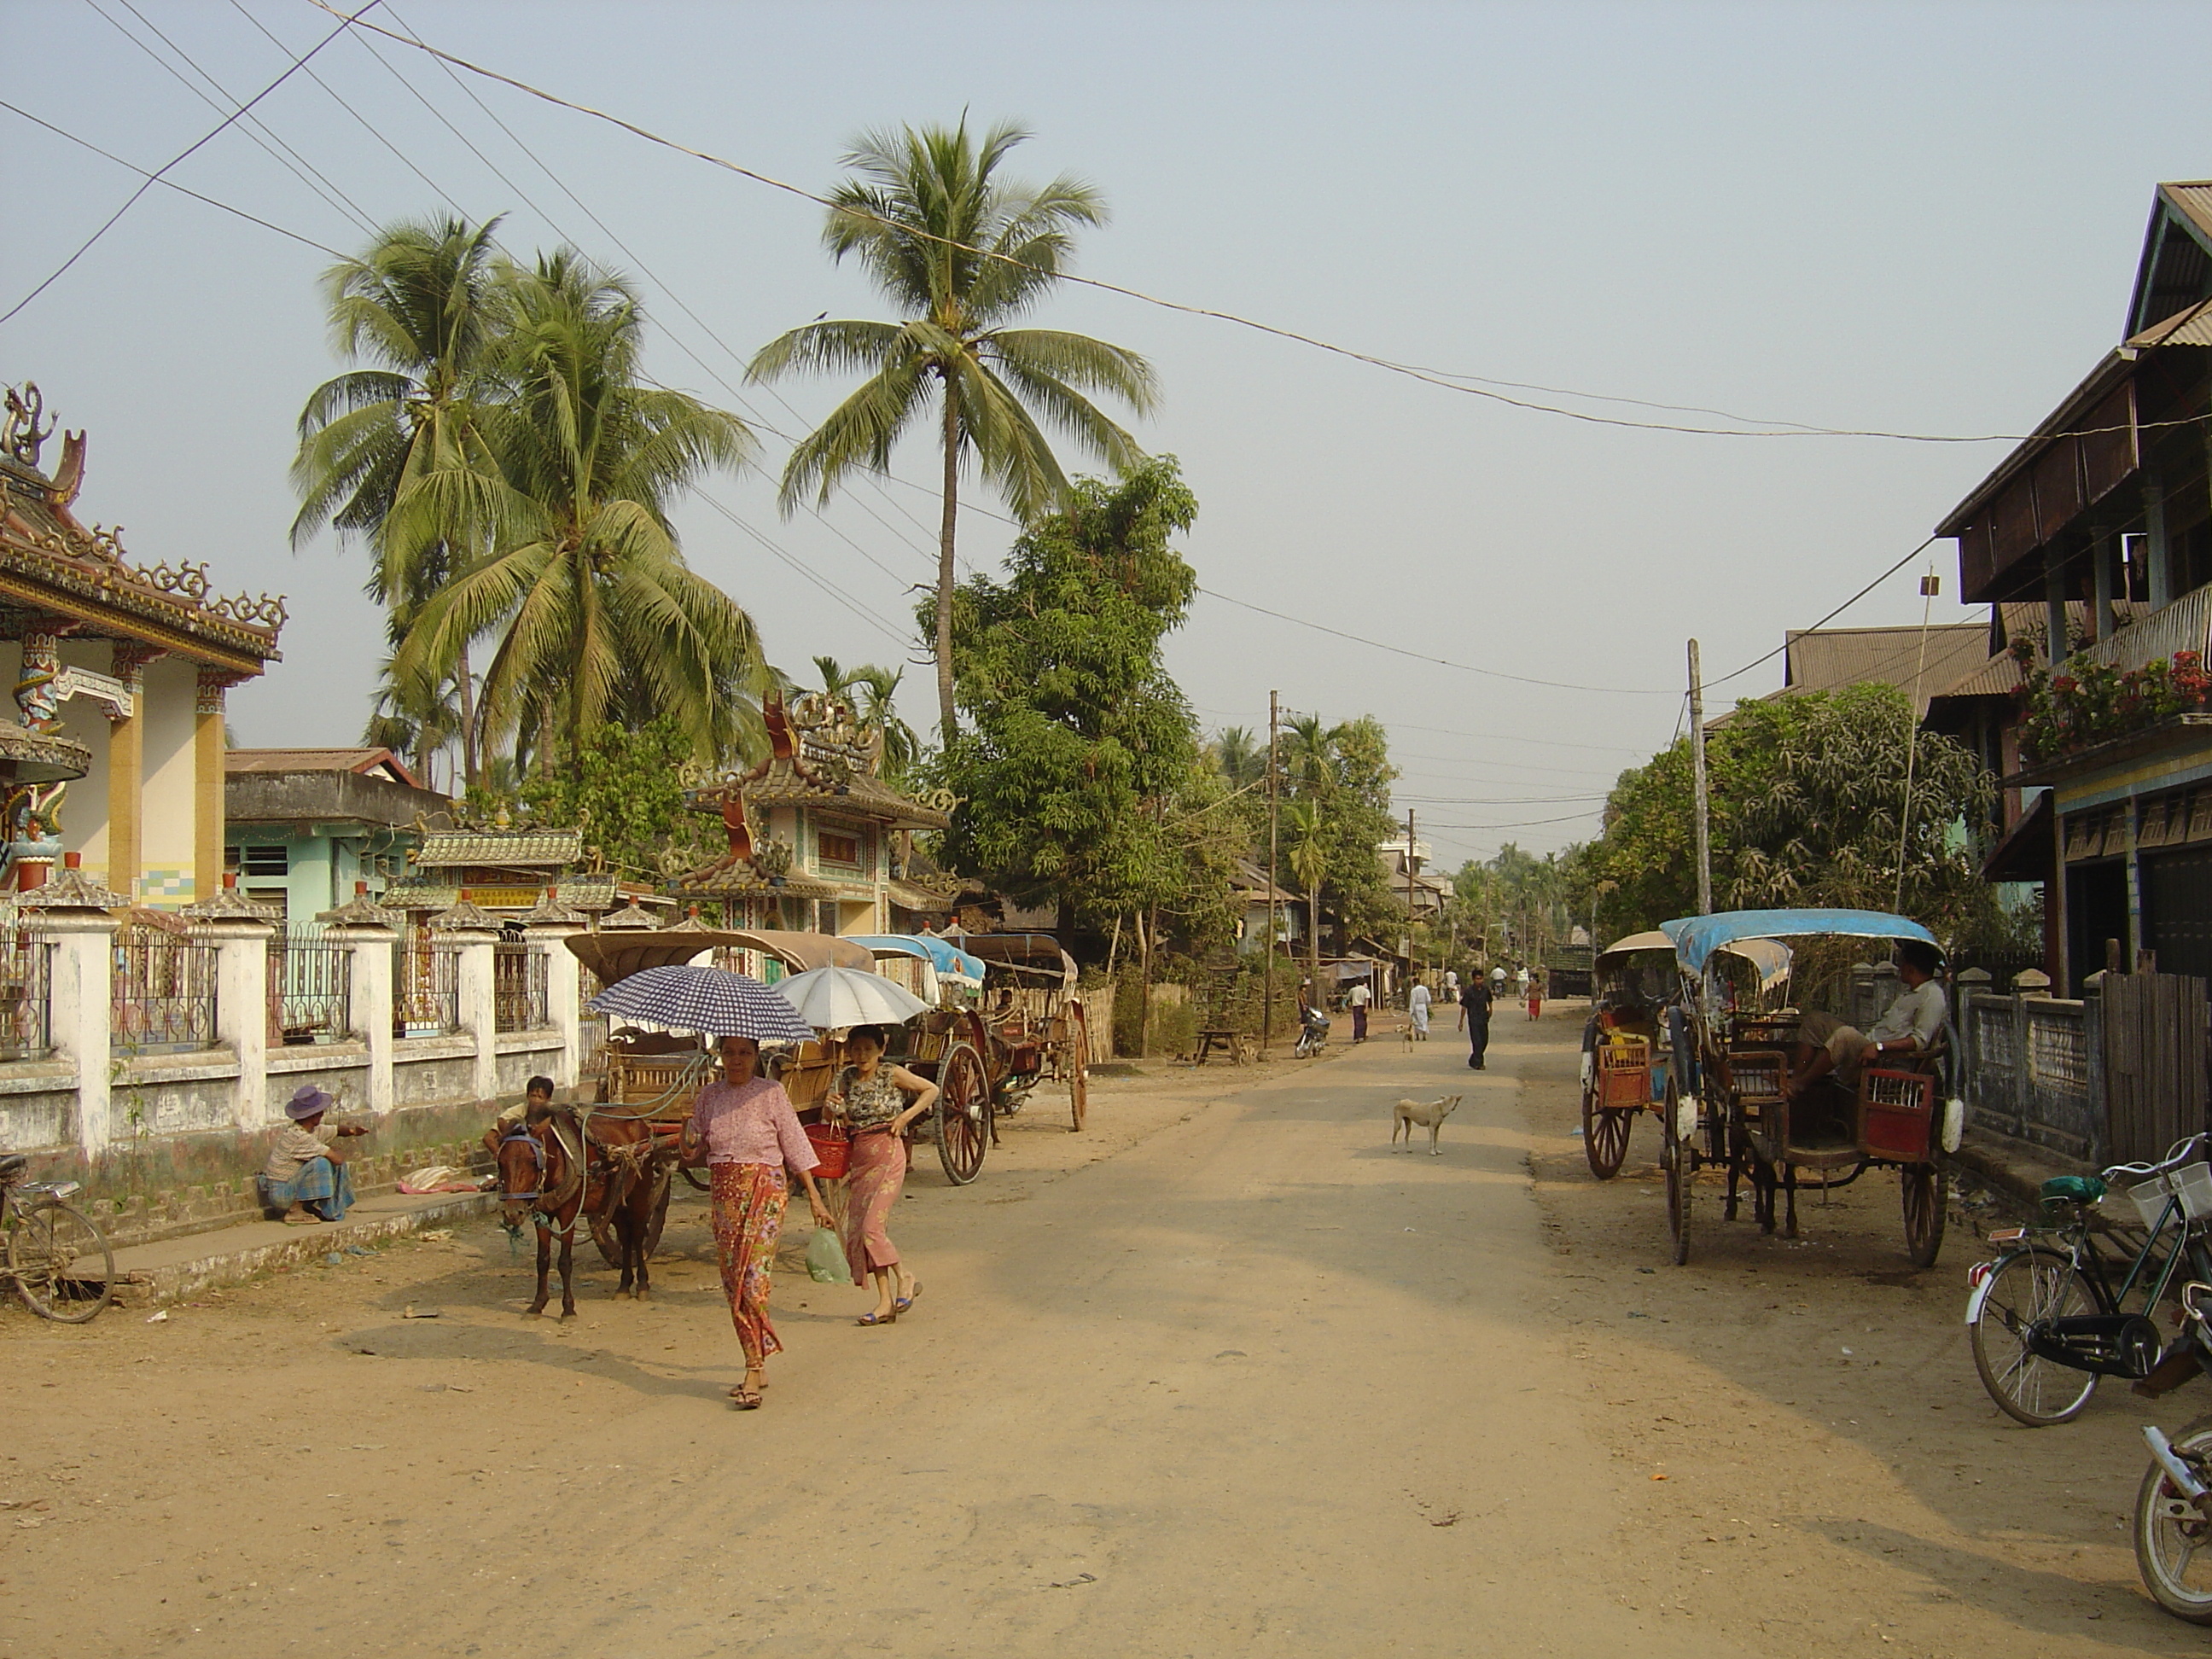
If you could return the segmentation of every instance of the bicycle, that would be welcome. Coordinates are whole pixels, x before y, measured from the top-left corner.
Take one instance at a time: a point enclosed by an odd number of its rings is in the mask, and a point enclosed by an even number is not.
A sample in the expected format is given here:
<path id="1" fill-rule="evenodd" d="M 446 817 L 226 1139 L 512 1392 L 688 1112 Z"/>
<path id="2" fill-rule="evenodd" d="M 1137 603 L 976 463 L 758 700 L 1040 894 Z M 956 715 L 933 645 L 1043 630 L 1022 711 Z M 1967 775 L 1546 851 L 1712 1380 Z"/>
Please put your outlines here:
<path id="1" fill-rule="evenodd" d="M 2098 1176 L 2065 1176 L 2042 1183 L 2044 1213 L 2064 1213 L 2063 1222 L 1992 1231 L 1989 1242 L 2006 1247 L 1998 1257 L 1970 1268 L 1966 1322 L 1975 1366 L 1989 1395 L 2008 1416 L 2031 1427 L 2068 1422 L 2084 1409 L 2102 1376 L 2146 1377 L 2158 1360 L 2161 1338 L 2150 1320 L 2185 1261 L 2194 1278 L 2212 1280 L 2212 1255 L 2192 1224 L 2212 1207 L 2212 1171 L 2197 1161 L 2205 1135 L 2185 1137 L 2155 1164 L 2115 1164 Z M 2114 1184 L 2125 1181 L 2149 1231 L 2116 1289 L 2093 1231 L 2091 1212 Z"/>
<path id="2" fill-rule="evenodd" d="M 27 1157 L 0 1157 L 0 1229 L 5 1231 L 5 1267 L 0 1275 L 12 1281 L 20 1297 L 35 1315 L 62 1323 L 88 1323 L 112 1300 L 116 1278 L 112 1249 L 95 1224 L 64 1201 L 81 1189 L 76 1182 L 26 1183 L 20 1179 L 29 1164 Z"/>

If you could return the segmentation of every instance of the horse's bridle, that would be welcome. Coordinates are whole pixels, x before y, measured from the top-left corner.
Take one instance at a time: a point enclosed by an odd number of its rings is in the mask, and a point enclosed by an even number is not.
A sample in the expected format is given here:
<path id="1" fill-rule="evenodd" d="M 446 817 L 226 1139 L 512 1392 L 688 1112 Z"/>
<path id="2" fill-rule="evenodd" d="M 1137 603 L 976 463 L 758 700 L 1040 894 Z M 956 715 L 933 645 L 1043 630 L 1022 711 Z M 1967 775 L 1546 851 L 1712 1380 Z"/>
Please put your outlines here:
<path id="1" fill-rule="evenodd" d="M 560 1226 L 545 1204 L 549 1198 L 565 1204 L 569 1182 L 565 1180 L 559 1189 L 550 1194 L 545 1189 L 548 1154 L 545 1145 L 524 1124 L 501 1138 L 501 1145 L 520 1142 L 531 1146 L 538 1173 L 538 1187 L 530 1192 L 511 1193 L 501 1190 L 501 1202 L 534 1200 L 533 1214 L 538 1223 L 549 1231 L 564 1235 L 571 1234 L 583 1213 L 582 1188 L 585 1185 L 584 1156 L 570 1153 L 564 1145 L 562 1150 L 574 1166 L 572 1175 L 578 1189 L 578 1213 L 566 1227 Z M 559 1131 L 556 1126 L 550 1130 L 558 1139 Z"/>

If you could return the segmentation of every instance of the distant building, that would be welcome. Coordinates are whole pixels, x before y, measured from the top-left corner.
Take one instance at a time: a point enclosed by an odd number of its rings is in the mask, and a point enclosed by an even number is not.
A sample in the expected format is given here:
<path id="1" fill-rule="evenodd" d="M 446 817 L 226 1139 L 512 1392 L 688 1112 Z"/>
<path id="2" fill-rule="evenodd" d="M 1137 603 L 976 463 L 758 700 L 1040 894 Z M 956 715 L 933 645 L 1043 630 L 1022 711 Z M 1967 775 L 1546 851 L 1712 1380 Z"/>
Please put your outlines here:
<path id="1" fill-rule="evenodd" d="M 219 888 L 224 843 L 225 693 L 277 660 L 276 639 L 286 616 L 282 598 L 218 597 L 204 564 L 134 563 L 116 529 L 83 523 L 73 512 L 87 471 L 85 434 L 63 434 L 58 465 L 42 471 L 42 447 L 55 434 L 35 386 L 5 391 L 0 429 L 0 669 L 14 688 L 15 707 L 27 733 L 76 745 L 86 759 L 78 780 L 9 793 L 9 842 L 37 854 L 11 856 L 7 884 L 65 850 L 80 854 L 85 875 L 147 906 L 172 908 L 210 897 Z"/>
<path id="2" fill-rule="evenodd" d="M 357 881 L 380 902 L 428 829 L 451 829 L 448 798 L 421 787 L 398 757 L 386 748 L 233 750 L 226 757 L 224 863 L 246 896 L 295 921 L 307 920 L 353 899 Z"/>
<path id="3" fill-rule="evenodd" d="M 466 826 L 430 830 L 410 853 L 406 872 L 387 888 L 383 902 L 387 908 L 405 912 L 417 924 L 452 907 L 465 895 L 472 904 L 498 918 L 519 918 L 550 894 L 558 907 L 590 915 L 611 909 L 620 897 L 613 874 L 586 868 L 587 857 L 581 830 L 497 824 L 489 827 Z"/>

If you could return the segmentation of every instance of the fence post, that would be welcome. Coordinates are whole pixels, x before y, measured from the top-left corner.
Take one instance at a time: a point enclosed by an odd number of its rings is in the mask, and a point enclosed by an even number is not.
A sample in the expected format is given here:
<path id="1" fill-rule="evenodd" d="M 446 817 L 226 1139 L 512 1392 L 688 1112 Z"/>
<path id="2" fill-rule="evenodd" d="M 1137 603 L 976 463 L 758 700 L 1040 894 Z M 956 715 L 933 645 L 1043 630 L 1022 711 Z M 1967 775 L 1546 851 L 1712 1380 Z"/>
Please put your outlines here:
<path id="1" fill-rule="evenodd" d="M 1858 963 L 1850 969 L 1847 1022 L 1863 1032 L 1875 1023 L 1877 1016 L 1873 1000 L 1873 968 L 1870 963 Z"/>
<path id="2" fill-rule="evenodd" d="M 429 919 L 434 942 L 458 945 L 457 979 L 457 1016 L 459 1030 L 472 1036 L 475 1051 L 472 1089 L 477 1101 L 490 1101 L 497 1096 L 497 1031 L 495 955 L 500 925 L 496 919 L 463 896 L 450 908 Z"/>
<path id="3" fill-rule="evenodd" d="M 210 899 L 185 908 L 181 914 L 193 924 L 193 935 L 213 944 L 217 951 L 215 1022 L 216 1042 L 231 1048 L 240 1065 L 232 1119 L 240 1129 L 256 1129 L 270 1119 L 266 1073 L 269 1024 L 268 981 L 270 944 L 276 930 L 235 888 L 235 876 L 225 872 L 222 885 Z"/>
<path id="4" fill-rule="evenodd" d="M 2107 1095 L 2103 1032 L 2105 1011 L 2102 994 L 2104 975 L 2101 971 L 2087 976 L 2084 987 L 2084 1036 L 2089 1127 L 2091 1131 L 2088 1162 L 2094 1169 L 2106 1164 L 2112 1139 L 2109 1099 Z"/>
<path id="5" fill-rule="evenodd" d="M 393 1108 L 393 945 L 401 937 L 402 919 L 368 900 L 366 882 L 356 881 L 354 899 L 343 907 L 318 915 L 317 920 L 335 933 L 349 952 L 349 1024 L 368 1049 L 367 1110 L 381 1115 Z"/>
<path id="6" fill-rule="evenodd" d="M 562 1089 L 574 1086 L 582 1073 L 580 959 L 565 945 L 568 938 L 585 931 L 582 915 L 559 906 L 550 886 L 538 906 L 523 916 L 529 946 L 544 960 L 549 1018 L 562 1037 L 562 1056 L 554 1073 L 554 1082 Z"/>
<path id="7" fill-rule="evenodd" d="M 50 1035 L 57 1056 L 74 1063 L 77 1076 L 77 1131 L 80 1148 L 88 1164 L 100 1157 L 112 1139 L 110 1103 L 112 941 L 119 923 L 108 911 L 126 907 L 130 901 L 84 877 L 74 852 L 65 854 L 61 876 L 24 895 L 22 907 L 36 911 L 35 932 L 55 946 L 49 983 Z"/>

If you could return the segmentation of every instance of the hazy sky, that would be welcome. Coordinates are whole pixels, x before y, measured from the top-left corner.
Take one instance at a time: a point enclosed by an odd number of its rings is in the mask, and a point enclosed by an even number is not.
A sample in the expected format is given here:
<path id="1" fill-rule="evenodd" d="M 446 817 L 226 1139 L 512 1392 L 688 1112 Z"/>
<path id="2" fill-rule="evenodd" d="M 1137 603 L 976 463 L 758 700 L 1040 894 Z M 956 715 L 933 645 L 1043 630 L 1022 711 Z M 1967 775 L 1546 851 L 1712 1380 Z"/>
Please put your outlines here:
<path id="1" fill-rule="evenodd" d="M 2116 341 L 2154 183 L 2212 173 L 2197 100 L 2144 66 L 2205 59 L 2212 13 L 2202 5 L 1018 5 L 465 4 L 400 0 L 370 14 L 457 53 L 809 189 L 827 188 L 848 138 L 876 124 L 1015 117 L 1035 129 L 1016 171 L 1085 174 L 1115 210 L 1081 248 L 1080 272 L 1437 369 L 1829 426 L 1956 434 L 2026 430 Z M 1765 653 L 1910 550 L 2007 447 L 1632 432 L 1504 407 L 1219 323 L 1072 289 L 1042 316 L 1146 353 L 1166 393 L 1139 441 L 1179 455 L 1203 507 L 1186 551 L 1212 592 L 1480 669 L 1603 690 L 1553 689 L 1416 661 L 1203 598 L 1170 656 L 1205 724 L 1264 726 L 1271 686 L 1291 708 L 1384 720 L 1407 774 L 1399 788 L 1447 864 L 1510 840 L 1545 850 L 1589 835 L 1610 778 L 1668 739 L 1680 714 L 1684 640 L 1698 635 L 1712 678 Z M 208 560 L 222 588 L 289 593 L 283 664 L 231 702 L 243 744 L 343 744 L 358 737 L 381 638 L 357 550 L 288 547 L 294 424 L 307 392 L 333 372 L 315 284 L 331 256 L 157 187 L 0 333 L 0 381 L 39 380 L 52 412 L 92 434 L 82 516 L 122 526 L 139 562 Z M 170 176 L 315 241 L 351 252 L 374 224 L 458 204 L 520 252 L 565 239 L 641 281 L 655 322 L 653 373 L 793 435 L 831 406 L 841 383 L 744 386 L 741 362 L 773 335 L 817 315 L 882 315 L 864 281 L 821 253 L 817 207 L 491 83 L 451 76 L 409 48 L 345 39 L 295 76 Z M 334 25 L 307 0 L 0 0 L 0 97 L 139 166 L 158 167 L 221 119 L 178 76 L 250 96 Z M 896 482 L 783 522 L 769 473 L 720 481 L 679 514 L 689 558 L 752 611 L 779 665 L 811 678 L 811 655 L 897 662 L 912 648 L 905 587 L 931 574 L 933 461 L 916 447 Z M 50 274 L 139 184 L 126 170 L 5 111 L 0 311 Z M 1917 622 L 1917 566 L 1899 572 L 1843 622 Z M 1008 526 L 969 514 L 965 557 L 994 562 Z M 913 668 L 902 704 L 918 726 L 934 716 L 927 667 Z M 1939 621 L 1957 621 L 1955 556 L 1941 544 Z M 1723 688 L 1755 694 L 1778 684 L 1778 661 Z M 1576 408 L 1662 421 L 1703 418 L 1582 401 Z M 788 445 L 763 430 L 770 473 Z"/>

